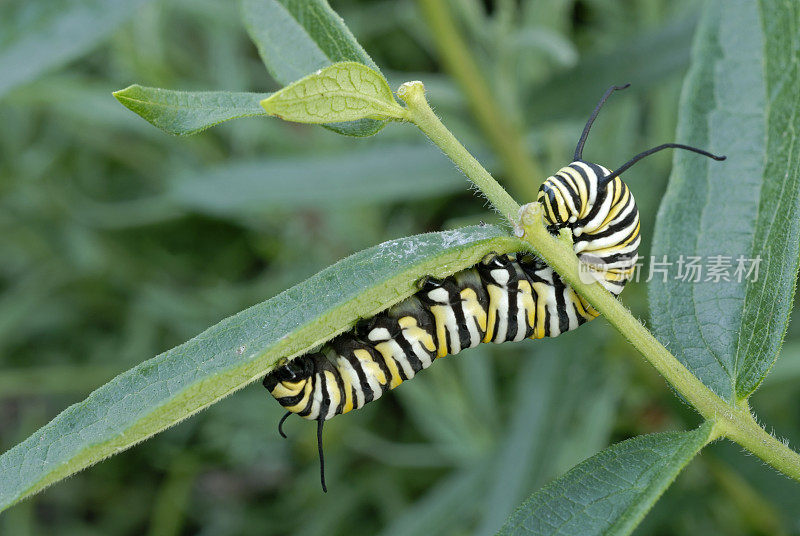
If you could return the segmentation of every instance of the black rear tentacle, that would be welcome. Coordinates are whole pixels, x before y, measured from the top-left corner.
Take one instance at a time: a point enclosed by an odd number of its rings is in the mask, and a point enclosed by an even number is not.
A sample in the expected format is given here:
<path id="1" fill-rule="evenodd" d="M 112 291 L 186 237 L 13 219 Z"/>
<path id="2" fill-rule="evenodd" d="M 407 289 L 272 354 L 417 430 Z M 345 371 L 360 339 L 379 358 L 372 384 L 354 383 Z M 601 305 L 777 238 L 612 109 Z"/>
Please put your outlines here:
<path id="1" fill-rule="evenodd" d="M 325 422 L 324 417 L 318 418 L 317 438 L 318 446 L 318 450 L 320 465 L 320 474 L 321 484 L 323 492 L 327 493 L 327 488 L 325 480 L 324 462 L 323 441 L 323 427 Z"/>
<path id="2" fill-rule="evenodd" d="M 292 411 L 288 411 L 280 420 L 278 426 L 278 431 L 282 438 L 287 439 L 287 435 L 285 434 L 283 430 L 283 426 L 284 422 L 288 419 L 288 417 L 292 415 Z"/>

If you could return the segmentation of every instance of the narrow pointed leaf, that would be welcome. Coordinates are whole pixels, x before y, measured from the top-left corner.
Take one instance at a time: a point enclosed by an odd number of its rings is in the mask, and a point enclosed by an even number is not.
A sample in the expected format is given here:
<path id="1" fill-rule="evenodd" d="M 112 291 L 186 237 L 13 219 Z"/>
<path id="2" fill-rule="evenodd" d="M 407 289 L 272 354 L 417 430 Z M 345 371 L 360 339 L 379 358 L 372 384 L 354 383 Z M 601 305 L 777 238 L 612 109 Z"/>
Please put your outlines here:
<path id="1" fill-rule="evenodd" d="M 319 124 L 352 121 L 367 118 L 379 120 L 399 119 L 403 117 L 405 111 L 395 100 L 392 92 L 382 75 L 370 68 L 355 62 L 341 62 L 322 69 L 278 91 L 261 103 L 266 112 L 288 121 Z"/>
<path id="2" fill-rule="evenodd" d="M 652 252 L 656 261 L 672 263 L 666 275 L 658 274 L 650 284 L 651 317 L 657 336 L 689 369 L 718 394 L 729 400 L 746 397 L 758 387 L 777 357 L 792 307 L 800 244 L 800 44 L 800 6 L 794 3 L 750 2 L 746 0 L 711 1 L 701 23 L 683 93 L 677 140 L 728 155 L 728 161 L 720 163 L 686 153 L 676 155 L 672 176 L 657 219 Z M 695 256 L 703 270 L 698 279 L 680 261 L 686 261 Z"/>
<path id="3" fill-rule="evenodd" d="M 114 96 L 120 103 L 163 131 L 175 135 L 189 135 L 197 133 L 227 120 L 252 116 L 267 115 L 259 102 L 268 97 L 269 93 L 242 93 L 222 91 L 194 92 L 177 91 L 133 85 L 125 89 L 114 92 Z"/>
<path id="4" fill-rule="evenodd" d="M 353 61 L 368 66 L 380 74 L 380 69 L 356 40 L 341 18 L 331 8 L 326 0 L 241 0 L 242 15 L 246 28 L 270 74 L 280 83 L 287 85 L 311 73 L 338 62 Z M 339 133 L 356 136 L 368 136 L 376 133 L 384 126 L 383 122 L 370 119 L 362 119 L 357 121 L 326 126 Z"/>
<path id="5" fill-rule="evenodd" d="M 81 55 L 107 36 L 136 12 L 147 0 L 6 0 L 0 3 L 0 89 L 0 96 L 18 86 L 34 80 L 40 75 Z"/>
<path id="6" fill-rule="evenodd" d="M 535 493 L 511 516 L 497 535 L 503 536 L 532 536 L 571 535 L 578 536 L 630 534 L 664 491 L 674 480 L 683 468 L 711 438 L 712 423 L 708 422 L 694 431 L 664 433 L 641 436 L 613 445 L 576 466 L 564 475 Z"/>
<path id="7" fill-rule="evenodd" d="M 371 316 L 415 292 L 417 279 L 428 274 L 441 277 L 472 265 L 490 252 L 507 252 L 523 249 L 519 241 L 493 226 L 476 226 L 453 231 L 433 233 L 390 241 L 352 255 L 281 294 L 224 320 L 191 340 L 133 368 L 92 393 L 86 400 L 67 409 L 22 443 L 0 456 L 0 510 L 88 466 L 125 449 L 177 423 L 264 375 L 279 359 L 301 354 L 353 326 L 359 318 Z"/>

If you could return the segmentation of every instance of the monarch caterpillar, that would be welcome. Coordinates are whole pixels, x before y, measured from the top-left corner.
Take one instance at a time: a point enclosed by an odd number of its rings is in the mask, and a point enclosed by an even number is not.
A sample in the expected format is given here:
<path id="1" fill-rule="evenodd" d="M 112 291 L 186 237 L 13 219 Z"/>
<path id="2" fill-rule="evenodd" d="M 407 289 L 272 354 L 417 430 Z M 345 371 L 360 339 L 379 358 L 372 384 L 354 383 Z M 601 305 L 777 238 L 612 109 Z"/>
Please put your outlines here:
<path id="1" fill-rule="evenodd" d="M 444 279 L 422 278 L 418 293 L 371 318 L 360 321 L 354 329 L 331 340 L 318 351 L 299 356 L 274 369 L 262 380 L 265 387 L 287 411 L 279 423 L 279 433 L 286 438 L 281 426 L 292 413 L 316 422 L 322 490 L 326 491 L 322 435 L 325 420 L 359 408 L 411 378 L 440 358 L 488 341 L 496 343 L 557 336 L 595 318 L 599 314 L 545 263 L 528 252 L 511 255 L 489 255 L 477 264 Z M 669 147 L 689 150 L 717 160 L 726 159 L 693 147 L 672 143 L 660 145 L 633 157 L 613 172 L 604 167 L 581 159 L 588 133 L 603 104 L 614 91 L 628 88 L 629 84 L 609 87 L 587 121 L 576 148 L 573 161 L 545 180 L 536 199 L 542 205 L 544 222 L 552 234 L 569 229 L 575 252 L 581 262 L 607 290 L 617 297 L 633 274 L 640 240 L 640 218 L 634 197 L 619 175 L 644 157 Z"/>

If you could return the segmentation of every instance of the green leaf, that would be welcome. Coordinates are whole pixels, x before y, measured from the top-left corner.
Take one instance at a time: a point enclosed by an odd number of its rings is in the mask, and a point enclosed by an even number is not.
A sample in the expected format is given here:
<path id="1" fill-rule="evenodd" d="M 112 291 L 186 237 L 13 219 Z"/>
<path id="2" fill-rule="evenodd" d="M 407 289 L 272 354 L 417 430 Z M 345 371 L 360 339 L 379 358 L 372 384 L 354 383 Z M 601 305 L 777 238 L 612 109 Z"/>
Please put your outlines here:
<path id="1" fill-rule="evenodd" d="M 800 40 L 800 8 L 794 3 L 779 4 L 738 0 L 729 2 L 713 1 L 704 15 L 694 48 L 692 67 L 685 82 L 677 140 L 728 155 L 728 161 L 720 163 L 685 152 L 677 153 L 670 183 L 658 215 L 652 252 L 657 262 L 665 255 L 672 264 L 665 280 L 659 275 L 650 284 L 651 318 L 658 338 L 701 380 L 726 400 L 748 397 L 761 382 L 776 359 L 788 322 L 797 274 L 800 242 L 800 154 L 797 135 L 800 130 Z M 677 280 L 680 256 L 701 256 L 702 281 L 694 283 Z M 719 255 L 730 258 L 729 281 L 716 281 L 706 268 Z M 759 257 L 758 278 L 736 276 L 740 256 L 744 270 L 749 270 Z"/>
<path id="2" fill-rule="evenodd" d="M 1 96 L 16 87 L 31 81 L 47 71 L 62 65 L 86 52 L 107 36 L 137 11 L 148 0 L 19 0 L 0 2 L 0 92 Z"/>
<path id="3" fill-rule="evenodd" d="M 267 113 L 288 121 L 318 124 L 353 121 L 366 118 L 378 120 L 401 119 L 404 115 L 404 109 L 396 102 L 387 82 L 381 74 L 362 64 L 354 62 L 341 62 L 322 69 L 284 88 L 260 103 Z"/>
<path id="4" fill-rule="evenodd" d="M 631 532 L 684 467 L 711 438 L 712 423 L 707 422 L 694 431 L 662 433 L 636 437 L 611 446 L 576 466 L 564 475 L 535 493 L 511 516 L 498 534 L 503 536 L 564 535 L 588 536 L 593 535 L 625 535 Z"/>
<path id="5" fill-rule="evenodd" d="M 223 91 L 205 92 L 186 92 L 132 85 L 125 89 L 114 92 L 114 97 L 122 104 L 161 130 L 174 135 L 189 135 L 197 133 L 227 120 L 244 117 L 267 115 L 259 102 L 268 97 L 269 93 L 239 93 Z"/>
<path id="6" fill-rule="evenodd" d="M 226 319 L 187 342 L 133 368 L 92 393 L 86 400 L 67 409 L 25 441 L 0 456 L 0 511 L 50 484 L 137 443 L 175 424 L 261 377 L 282 358 L 302 354 L 353 326 L 359 318 L 371 316 L 414 293 L 417 280 L 427 274 L 442 277 L 473 265 L 490 252 L 509 252 L 524 249 L 519 241 L 494 226 L 476 226 L 453 231 L 433 233 L 389 241 L 351 256 L 273 298 Z"/>
<path id="7" fill-rule="evenodd" d="M 280 83 L 287 85 L 309 74 L 337 62 L 352 61 L 365 65 L 380 73 L 379 68 L 356 40 L 341 18 L 331 8 L 326 0 L 241 0 L 242 14 L 246 28 L 270 74 Z M 375 134 L 384 126 L 383 122 L 370 119 L 361 119 L 353 122 L 325 126 L 339 133 L 355 136 L 367 136 Z"/>
<path id="8" fill-rule="evenodd" d="M 186 172 L 172 180 L 167 195 L 173 205 L 207 213 L 236 216 L 273 210 L 303 207 L 348 206 L 423 199 L 456 191 L 465 187 L 465 180 L 462 174 L 431 145 L 393 145 L 379 146 L 338 155 L 312 158 L 308 156 L 232 163 L 209 169 Z"/>

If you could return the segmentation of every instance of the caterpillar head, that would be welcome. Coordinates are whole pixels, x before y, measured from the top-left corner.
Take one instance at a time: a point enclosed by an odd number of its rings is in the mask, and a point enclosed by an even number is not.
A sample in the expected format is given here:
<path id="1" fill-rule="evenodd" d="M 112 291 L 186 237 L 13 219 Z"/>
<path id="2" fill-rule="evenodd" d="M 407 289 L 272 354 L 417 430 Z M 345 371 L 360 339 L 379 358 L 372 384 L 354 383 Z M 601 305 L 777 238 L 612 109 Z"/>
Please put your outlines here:
<path id="1" fill-rule="evenodd" d="M 278 383 L 289 382 L 295 382 L 310 377 L 314 372 L 314 360 L 309 354 L 289 361 L 275 369 L 263 379 L 263 385 L 271 392 Z"/>

